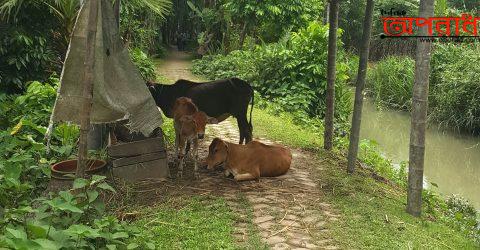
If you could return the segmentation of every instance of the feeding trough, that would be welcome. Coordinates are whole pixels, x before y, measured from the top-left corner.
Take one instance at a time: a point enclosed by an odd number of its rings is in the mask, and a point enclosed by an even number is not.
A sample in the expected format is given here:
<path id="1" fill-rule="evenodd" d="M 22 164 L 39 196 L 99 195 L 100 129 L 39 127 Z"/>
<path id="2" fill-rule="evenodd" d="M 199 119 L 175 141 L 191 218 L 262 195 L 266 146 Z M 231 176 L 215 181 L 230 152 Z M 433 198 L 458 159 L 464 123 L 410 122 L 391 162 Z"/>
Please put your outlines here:
<path id="1" fill-rule="evenodd" d="M 71 159 L 73 160 L 68 160 L 56 163 L 51 166 L 52 177 L 56 179 L 65 180 L 72 180 L 76 172 L 78 159 Z M 97 173 L 105 169 L 106 165 L 105 161 L 97 159 L 88 159 L 86 163 L 86 173 L 91 175 L 92 174 Z"/>

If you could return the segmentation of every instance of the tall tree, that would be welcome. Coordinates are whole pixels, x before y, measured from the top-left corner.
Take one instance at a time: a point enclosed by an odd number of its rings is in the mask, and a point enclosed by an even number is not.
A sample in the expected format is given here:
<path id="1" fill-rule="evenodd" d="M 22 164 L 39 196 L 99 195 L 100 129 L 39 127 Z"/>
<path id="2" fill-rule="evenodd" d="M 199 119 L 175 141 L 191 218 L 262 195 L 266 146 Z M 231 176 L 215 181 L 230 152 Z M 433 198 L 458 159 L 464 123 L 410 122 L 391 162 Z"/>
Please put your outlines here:
<path id="1" fill-rule="evenodd" d="M 425 133 L 427 116 L 428 96 L 430 68 L 431 52 L 432 43 L 417 40 L 416 56 L 415 61 L 415 76 L 413 90 L 413 95 L 411 117 L 411 128 L 410 139 L 409 162 L 408 186 L 407 203 L 406 211 L 414 216 L 420 216 L 421 212 L 422 198 L 424 165 L 425 145 Z M 434 10 L 434 0 L 420 0 L 419 16 L 427 18 L 433 16 Z M 427 26 L 419 27 L 419 35 L 424 36 L 428 35 Z"/>
<path id="2" fill-rule="evenodd" d="M 365 84 L 365 80 L 367 71 L 367 66 L 369 54 L 369 48 L 372 25 L 373 14 L 374 0 L 367 0 L 367 3 L 363 28 L 363 35 L 360 53 L 360 58 L 359 65 L 356 82 L 356 87 L 354 107 L 353 115 L 352 120 L 352 125 L 350 133 L 350 139 L 348 155 L 348 165 L 347 170 L 350 174 L 354 172 L 355 165 L 358 153 L 359 137 L 361 122 L 362 111 L 363 101 L 363 92 Z"/>
<path id="3" fill-rule="evenodd" d="M 327 64 L 327 84 L 326 107 L 326 111 L 324 125 L 325 129 L 324 134 L 324 148 L 327 150 L 331 150 L 333 146 L 333 133 L 334 111 L 335 89 L 336 67 L 337 39 L 338 18 L 338 14 L 339 4 L 338 0 L 330 0 L 329 27 L 328 55 Z"/>

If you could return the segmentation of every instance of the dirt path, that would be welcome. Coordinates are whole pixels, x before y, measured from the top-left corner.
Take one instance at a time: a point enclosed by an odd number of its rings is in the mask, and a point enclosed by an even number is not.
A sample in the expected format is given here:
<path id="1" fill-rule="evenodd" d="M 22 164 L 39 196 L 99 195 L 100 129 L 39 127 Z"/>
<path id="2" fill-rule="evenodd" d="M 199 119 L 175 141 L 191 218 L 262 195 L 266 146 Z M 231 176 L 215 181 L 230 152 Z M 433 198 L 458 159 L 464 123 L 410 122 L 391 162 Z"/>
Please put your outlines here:
<path id="1" fill-rule="evenodd" d="M 333 211 L 328 204 L 323 201 L 323 196 L 316 182 L 311 179 L 312 171 L 311 167 L 320 165 L 316 157 L 310 153 L 294 149 L 292 167 L 286 175 L 275 178 L 263 178 L 259 181 L 255 181 L 238 183 L 223 176 L 223 172 L 209 172 L 201 169 L 199 181 L 169 181 L 166 185 L 170 187 L 174 186 L 181 190 L 188 189 L 190 193 L 196 193 L 202 195 L 207 193 L 224 197 L 231 208 L 238 216 L 235 226 L 236 228 L 235 237 L 240 245 L 248 241 L 252 235 L 252 231 L 249 227 L 249 220 L 251 219 L 262 241 L 272 249 L 333 249 L 337 248 L 328 237 L 326 223 L 330 220 L 337 220 L 338 216 Z M 180 78 L 195 80 L 200 80 L 189 72 L 190 64 L 189 55 L 173 50 L 157 70 L 169 79 L 174 81 Z M 210 126 L 207 131 L 207 138 L 203 141 L 199 153 L 201 157 L 206 157 L 209 143 L 215 137 L 219 137 L 228 141 L 238 143 L 238 129 L 234 120 L 229 119 L 219 124 Z M 263 138 L 255 138 L 270 145 L 272 142 Z"/>

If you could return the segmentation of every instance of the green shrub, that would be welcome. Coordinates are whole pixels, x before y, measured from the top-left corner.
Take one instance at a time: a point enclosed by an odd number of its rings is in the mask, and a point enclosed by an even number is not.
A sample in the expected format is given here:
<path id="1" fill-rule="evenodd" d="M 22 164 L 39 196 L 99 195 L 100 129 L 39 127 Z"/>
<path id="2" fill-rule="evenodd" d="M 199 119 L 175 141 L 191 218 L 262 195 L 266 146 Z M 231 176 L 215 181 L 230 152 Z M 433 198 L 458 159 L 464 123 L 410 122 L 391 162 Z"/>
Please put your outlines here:
<path id="1" fill-rule="evenodd" d="M 57 69 L 55 63 L 55 53 L 49 45 L 44 37 L 17 31 L 12 29 L 7 31 L 5 35 L 0 37 L 0 92 L 18 93 L 26 89 L 25 83 L 34 79 L 46 79 L 52 70 Z"/>
<path id="2" fill-rule="evenodd" d="M 446 215 L 446 219 L 450 222 L 457 226 L 460 230 L 466 232 L 471 237 L 478 243 L 480 244 L 480 215 L 478 211 L 468 201 L 463 198 L 454 195 L 448 198 L 446 202 L 447 208 Z"/>
<path id="3" fill-rule="evenodd" d="M 113 190 L 104 181 L 104 177 L 95 177 L 91 180 L 77 179 L 73 191 L 63 191 L 58 194 L 47 197 L 41 197 L 50 179 L 50 164 L 74 155 L 79 132 L 78 126 L 63 123 L 56 126 L 52 136 L 52 153 L 47 156 L 43 141 L 58 86 L 58 79 L 52 78 L 51 83 L 30 82 L 25 95 L 1 96 L 0 117 L 2 121 L 0 133 L 0 246 L 15 249 L 70 249 L 76 247 L 88 249 L 94 249 L 117 246 L 126 248 L 128 239 L 134 237 L 136 233 L 134 229 L 110 216 L 103 216 L 105 204 L 101 200 L 101 190 Z"/>
<path id="4" fill-rule="evenodd" d="M 328 39 L 328 27 L 315 22 L 307 27 L 291 34 L 278 43 L 269 44 L 258 46 L 252 50 L 240 51 L 235 51 L 225 56 L 221 55 L 207 56 L 200 60 L 194 61 L 193 72 L 197 74 L 202 74 L 211 79 L 217 79 L 236 76 L 248 80 L 260 94 L 269 100 L 274 100 L 287 111 L 294 112 L 303 112 L 313 117 L 323 117 L 325 112 L 327 55 Z M 344 54 L 339 46 L 340 53 L 337 66 L 336 97 L 336 118 L 342 121 L 347 121 L 352 107 L 351 93 L 346 85 L 348 64 L 343 63 Z"/>
<path id="5" fill-rule="evenodd" d="M 475 133 L 480 133 L 480 64 L 477 63 L 480 59 L 480 43 L 474 44 L 457 45 L 449 44 L 438 44 L 435 49 L 432 60 L 432 66 L 430 110 L 432 119 L 439 123 L 443 127 Z"/>
<path id="6" fill-rule="evenodd" d="M 476 63 L 480 58 L 480 43 L 462 45 L 448 44 L 436 44 L 432 56 L 429 101 L 429 114 L 431 119 L 439 123 L 442 127 L 476 134 L 480 133 L 480 64 Z M 367 93 L 374 98 L 376 103 L 384 106 L 402 110 L 410 110 L 412 101 L 412 88 L 414 80 L 414 60 L 407 57 L 389 57 L 370 67 L 367 79 Z"/>
<path id="7" fill-rule="evenodd" d="M 120 223 L 115 217 L 109 216 L 103 217 L 104 210 L 104 204 L 101 199 L 102 193 L 115 191 L 112 187 L 107 184 L 104 176 L 93 176 L 91 180 L 83 179 L 76 179 L 73 185 L 73 189 L 69 191 L 61 191 L 57 194 L 50 197 L 44 197 L 34 200 L 37 206 L 22 204 L 17 207 L 6 209 L 0 221 L 0 245 L 14 249 L 71 249 L 75 248 L 86 249 L 116 249 L 116 246 L 127 248 L 127 240 L 135 235 L 135 229 L 124 222 Z M 128 245 L 128 249 L 132 249 L 139 244 Z"/>
<path id="8" fill-rule="evenodd" d="M 145 81 L 156 81 L 157 75 L 155 69 L 155 65 L 152 59 L 144 52 L 139 48 L 131 48 L 133 49 L 129 49 L 130 55 L 131 58 L 133 62 L 137 67 L 142 77 Z"/>
<path id="9" fill-rule="evenodd" d="M 376 102 L 384 106 L 402 110 L 409 110 L 411 107 L 412 88 L 414 79 L 414 68 L 415 62 L 413 59 L 406 57 L 391 56 L 377 63 L 368 71 L 367 84 L 368 89 L 367 93 L 372 96 L 373 96 Z"/>

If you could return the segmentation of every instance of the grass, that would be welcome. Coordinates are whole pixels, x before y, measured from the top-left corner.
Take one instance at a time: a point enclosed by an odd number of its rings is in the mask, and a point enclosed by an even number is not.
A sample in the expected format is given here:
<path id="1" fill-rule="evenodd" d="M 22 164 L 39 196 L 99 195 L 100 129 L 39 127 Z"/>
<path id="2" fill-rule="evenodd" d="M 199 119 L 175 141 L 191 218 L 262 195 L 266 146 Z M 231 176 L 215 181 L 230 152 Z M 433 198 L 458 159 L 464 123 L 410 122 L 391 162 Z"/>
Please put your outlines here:
<path id="1" fill-rule="evenodd" d="M 322 171 L 316 171 L 315 175 L 325 195 L 325 199 L 333 205 L 342 215 L 340 220 L 328 224 L 332 237 L 341 248 L 354 249 L 444 249 L 476 249 L 480 247 L 463 233 L 456 230 L 451 226 L 427 214 L 419 218 L 415 218 L 405 212 L 406 196 L 405 190 L 398 186 L 377 181 L 371 177 L 371 173 L 359 169 L 355 175 L 348 175 L 345 170 L 346 162 L 345 157 L 340 153 L 330 153 L 319 150 L 319 157 L 323 159 Z M 287 114 L 273 114 L 267 110 L 254 109 L 254 135 L 267 137 L 274 140 L 278 140 L 289 146 L 310 149 L 321 149 L 322 144 L 321 131 L 313 131 L 305 129 L 294 123 L 295 119 Z"/>
<path id="2" fill-rule="evenodd" d="M 311 149 L 318 149 L 323 147 L 323 137 L 320 130 L 312 128 L 308 129 L 302 128 L 302 126 L 295 123 L 295 118 L 291 115 L 287 113 L 264 110 L 265 109 L 254 108 L 252 121 L 254 130 L 254 137 L 264 137 L 280 141 L 284 144 L 298 148 Z"/>
<path id="3" fill-rule="evenodd" d="M 142 236 L 136 241 L 150 240 L 156 247 L 156 249 L 237 249 L 233 236 L 233 232 L 234 214 L 228 207 L 224 199 L 210 196 L 185 196 L 183 197 L 174 197 L 163 203 L 158 204 L 153 207 L 144 208 L 140 214 L 149 214 L 134 222 L 134 225 L 142 229 Z"/>

